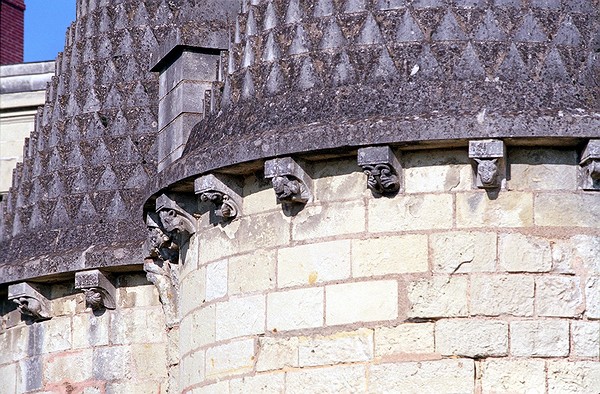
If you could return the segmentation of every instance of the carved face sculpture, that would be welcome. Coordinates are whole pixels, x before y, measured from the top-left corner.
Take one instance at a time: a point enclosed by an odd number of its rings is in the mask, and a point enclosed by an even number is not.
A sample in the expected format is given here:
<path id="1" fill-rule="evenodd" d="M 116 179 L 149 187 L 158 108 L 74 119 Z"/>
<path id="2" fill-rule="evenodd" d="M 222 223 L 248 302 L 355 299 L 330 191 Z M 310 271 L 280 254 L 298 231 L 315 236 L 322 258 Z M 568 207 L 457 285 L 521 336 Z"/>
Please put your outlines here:
<path id="1" fill-rule="evenodd" d="M 86 304 L 90 306 L 93 310 L 97 310 L 101 308 L 103 305 L 103 298 L 101 293 L 98 289 L 94 288 L 90 288 L 92 289 L 84 289 L 83 291 L 85 295 Z"/>
<path id="2" fill-rule="evenodd" d="M 159 216 L 164 227 L 169 233 L 173 231 L 178 230 L 183 227 L 180 219 L 179 219 L 177 214 L 173 209 L 169 209 L 159 211 Z"/>
<path id="3" fill-rule="evenodd" d="M 288 200 L 301 193 L 300 183 L 296 180 L 290 179 L 288 177 L 280 176 L 276 176 L 272 180 L 273 187 L 277 196 L 279 200 Z"/>
<path id="4" fill-rule="evenodd" d="M 18 310 L 23 314 L 30 316 L 39 317 L 42 310 L 42 306 L 38 301 L 33 298 L 25 297 L 21 297 L 13 300 L 17 305 Z"/>
<path id="5" fill-rule="evenodd" d="M 367 176 L 367 185 L 370 189 L 380 193 L 391 192 L 396 192 L 400 187 L 398 177 L 394 173 L 390 166 L 386 164 L 379 164 L 372 166 L 364 166 L 364 172 Z"/>
<path id="6" fill-rule="evenodd" d="M 477 173 L 480 179 L 482 184 L 486 186 L 492 186 L 496 185 L 496 181 L 498 174 L 497 159 L 488 160 L 474 159 L 478 164 L 477 169 Z"/>

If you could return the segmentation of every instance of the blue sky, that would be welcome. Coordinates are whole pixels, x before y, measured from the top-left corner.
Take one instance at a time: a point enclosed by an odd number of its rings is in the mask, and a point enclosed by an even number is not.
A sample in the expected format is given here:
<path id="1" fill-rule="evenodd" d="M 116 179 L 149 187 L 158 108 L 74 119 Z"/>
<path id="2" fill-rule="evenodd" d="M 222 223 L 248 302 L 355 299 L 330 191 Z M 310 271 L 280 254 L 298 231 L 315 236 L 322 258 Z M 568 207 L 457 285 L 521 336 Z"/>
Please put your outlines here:
<path id="1" fill-rule="evenodd" d="M 58 52 L 62 51 L 64 47 L 66 29 L 75 18 L 75 0 L 25 0 L 26 5 L 25 18 L 24 61 L 28 62 L 50 60 L 54 60 Z"/>

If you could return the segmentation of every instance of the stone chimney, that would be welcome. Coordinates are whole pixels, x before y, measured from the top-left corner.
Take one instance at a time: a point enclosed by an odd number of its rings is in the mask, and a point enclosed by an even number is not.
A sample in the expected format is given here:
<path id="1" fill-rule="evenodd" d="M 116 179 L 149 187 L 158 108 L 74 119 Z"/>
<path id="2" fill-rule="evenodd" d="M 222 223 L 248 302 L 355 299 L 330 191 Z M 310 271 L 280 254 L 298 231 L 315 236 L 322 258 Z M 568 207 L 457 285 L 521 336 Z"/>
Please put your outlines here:
<path id="1" fill-rule="evenodd" d="M 24 13 L 26 8 L 23 0 L 0 0 L 0 64 L 10 64 L 23 62 Z"/>

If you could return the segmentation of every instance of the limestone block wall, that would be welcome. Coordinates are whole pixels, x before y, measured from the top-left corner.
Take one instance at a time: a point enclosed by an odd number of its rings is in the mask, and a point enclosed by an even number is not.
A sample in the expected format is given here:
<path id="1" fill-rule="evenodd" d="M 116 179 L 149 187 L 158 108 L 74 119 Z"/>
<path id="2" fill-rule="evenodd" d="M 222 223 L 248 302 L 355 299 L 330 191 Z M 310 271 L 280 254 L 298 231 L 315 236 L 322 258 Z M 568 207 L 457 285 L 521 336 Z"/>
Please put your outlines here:
<path id="1" fill-rule="evenodd" d="M 2 317 L 0 332 L 0 392 L 9 394 L 22 393 L 167 393 L 167 359 L 165 322 L 155 287 L 147 282 L 143 274 L 118 276 L 117 309 L 94 312 L 86 308 L 83 293 L 74 290 L 72 284 L 54 284 L 51 289 L 51 299 L 52 319 L 34 323 L 21 320 L 21 316 L 12 302 L 5 301 L 1 307 Z"/>
<path id="2" fill-rule="evenodd" d="M 307 162 L 304 167 L 314 181 L 314 200 L 296 215 L 286 215 L 278 205 L 271 184 L 258 175 L 245 176 L 242 216 L 227 225 L 211 225 L 209 213 L 202 215 L 197 233 L 183 249 L 180 282 L 180 391 L 185 393 L 324 392 L 464 392 L 592 393 L 600 391 L 600 194 L 577 189 L 578 151 L 543 147 L 512 147 L 508 149 L 508 182 L 496 197 L 473 187 L 473 171 L 465 149 L 423 150 L 397 152 L 403 168 L 403 191 L 394 197 L 375 198 L 366 187 L 366 178 L 353 157 Z"/>

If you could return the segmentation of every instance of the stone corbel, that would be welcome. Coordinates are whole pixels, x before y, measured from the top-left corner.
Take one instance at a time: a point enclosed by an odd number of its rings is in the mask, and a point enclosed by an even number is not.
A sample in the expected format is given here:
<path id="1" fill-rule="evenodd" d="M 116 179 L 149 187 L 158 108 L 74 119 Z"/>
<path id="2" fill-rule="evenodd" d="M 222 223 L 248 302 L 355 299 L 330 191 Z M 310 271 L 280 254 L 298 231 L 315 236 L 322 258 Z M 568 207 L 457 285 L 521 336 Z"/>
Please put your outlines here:
<path id="1" fill-rule="evenodd" d="M 583 190 L 596 191 L 600 191 L 600 139 L 595 139 L 593 140 L 589 140 L 583 152 L 580 164 L 581 168 L 580 173 L 580 186 Z"/>
<path id="2" fill-rule="evenodd" d="M 39 321 L 46 320 L 51 318 L 50 311 L 51 309 L 49 301 L 44 294 L 48 292 L 40 285 L 36 285 L 24 282 L 21 283 L 10 285 L 8 289 L 8 299 L 16 303 L 19 311 L 24 315 L 29 316 L 35 321 Z"/>
<path id="3" fill-rule="evenodd" d="M 504 142 L 501 140 L 477 140 L 473 141 L 469 141 L 469 157 L 473 162 L 475 186 L 481 189 L 499 189 L 503 187 L 506 179 L 506 151 Z"/>
<path id="4" fill-rule="evenodd" d="M 367 187 L 371 190 L 373 194 L 392 194 L 398 192 L 401 187 L 401 179 L 402 169 L 397 157 L 389 146 L 376 146 L 372 147 L 359 148 L 358 153 L 357 162 L 367 176 Z"/>
<path id="5" fill-rule="evenodd" d="M 108 309 L 116 309 L 116 288 L 108 278 L 99 270 L 88 270 L 90 271 L 77 272 L 75 275 L 75 288 L 83 291 L 85 296 L 86 305 L 90 307 L 95 311 L 103 308 Z"/>
<path id="6" fill-rule="evenodd" d="M 194 214 L 197 208 L 197 201 L 194 196 L 186 194 L 173 194 L 169 195 L 163 194 L 156 199 L 156 211 L 158 214 L 163 228 L 168 232 L 173 232 L 188 237 L 196 232 L 196 218 Z"/>
<path id="7" fill-rule="evenodd" d="M 194 183 L 195 192 L 200 198 L 200 202 L 208 202 L 214 204 L 215 208 L 215 215 L 225 221 L 232 220 L 241 213 L 242 199 L 241 192 L 232 180 L 227 180 L 223 175 L 218 177 L 213 174 L 209 174 L 196 179 Z"/>
<path id="8" fill-rule="evenodd" d="M 312 200 L 312 180 L 308 175 L 296 161 L 290 157 L 278 158 L 266 161 L 264 167 L 265 178 L 271 180 L 278 202 L 285 203 L 290 203 L 305 204 Z"/>

